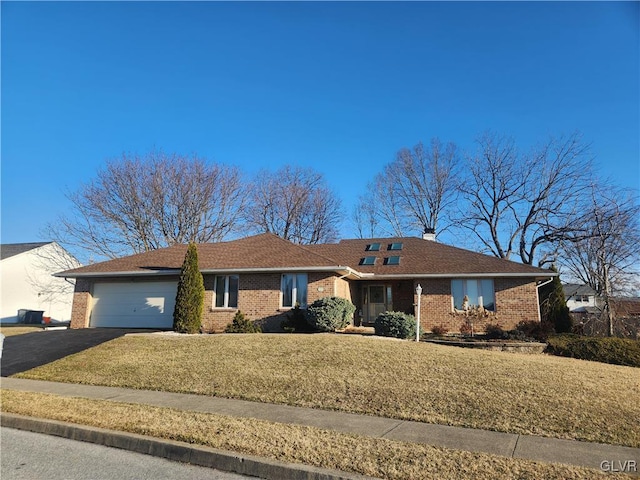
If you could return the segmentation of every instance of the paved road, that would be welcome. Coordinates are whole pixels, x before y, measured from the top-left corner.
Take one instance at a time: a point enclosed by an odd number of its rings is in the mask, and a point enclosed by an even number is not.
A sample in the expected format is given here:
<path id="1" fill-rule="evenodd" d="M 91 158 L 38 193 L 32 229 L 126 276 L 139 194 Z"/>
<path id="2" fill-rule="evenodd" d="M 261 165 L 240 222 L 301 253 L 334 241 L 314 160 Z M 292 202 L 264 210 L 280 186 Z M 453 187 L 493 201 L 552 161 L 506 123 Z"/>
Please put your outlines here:
<path id="1" fill-rule="evenodd" d="M 2 450 L 0 474 L 2 480 L 122 480 L 126 479 L 145 480 L 241 480 L 256 477 L 248 477 L 207 468 L 174 462 L 164 459 L 118 449 L 25 431 L 2 428 L 1 445 Z"/>
<path id="2" fill-rule="evenodd" d="M 136 330 L 122 329 L 111 329 L 87 328 L 87 329 L 39 331 L 27 334 L 5 337 L 2 358 L 0 375 L 5 377 L 40 366 L 122 336 Z"/>

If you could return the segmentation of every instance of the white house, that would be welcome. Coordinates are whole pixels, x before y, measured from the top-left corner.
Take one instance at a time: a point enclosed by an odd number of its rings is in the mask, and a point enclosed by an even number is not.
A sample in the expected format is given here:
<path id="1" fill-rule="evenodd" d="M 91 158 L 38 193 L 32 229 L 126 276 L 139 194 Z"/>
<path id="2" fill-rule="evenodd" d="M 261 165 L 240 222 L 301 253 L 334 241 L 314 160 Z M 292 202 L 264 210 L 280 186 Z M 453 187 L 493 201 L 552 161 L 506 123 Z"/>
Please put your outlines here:
<path id="1" fill-rule="evenodd" d="M 70 321 L 74 287 L 74 280 L 53 277 L 53 273 L 81 266 L 80 262 L 55 242 L 36 243 L 0 244 L 0 322 L 5 323 L 19 323 L 19 310 L 42 312 L 42 316 L 49 318 L 53 321 Z"/>
<path id="2" fill-rule="evenodd" d="M 590 286 L 582 284 L 565 284 L 563 287 L 566 303 L 571 313 L 590 313 L 596 310 L 598 306 L 597 301 L 598 301 L 597 294 Z"/>

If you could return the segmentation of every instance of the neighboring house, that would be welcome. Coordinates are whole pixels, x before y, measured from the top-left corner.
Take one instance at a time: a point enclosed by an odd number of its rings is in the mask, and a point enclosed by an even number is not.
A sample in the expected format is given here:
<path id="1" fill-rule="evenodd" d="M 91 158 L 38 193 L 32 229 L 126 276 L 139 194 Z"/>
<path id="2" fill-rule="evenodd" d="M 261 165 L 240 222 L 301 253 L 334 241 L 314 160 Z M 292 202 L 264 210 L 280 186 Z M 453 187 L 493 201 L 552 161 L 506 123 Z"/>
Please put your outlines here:
<path id="1" fill-rule="evenodd" d="M 55 321 L 70 321 L 74 288 L 74 282 L 52 276 L 64 268 L 75 268 L 81 265 L 75 258 L 55 242 L 4 244 L 0 245 L 0 292 L 0 314 L 2 323 L 14 323 L 43 316 Z M 37 315 L 29 315 L 29 311 L 34 311 Z"/>
<path id="2" fill-rule="evenodd" d="M 344 240 L 339 243 L 301 246 L 271 234 L 263 234 L 232 241 L 198 245 L 199 267 L 204 277 L 205 293 L 203 332 L 221 332 L 239 309 L 251 320 L 259 320 L 266 331 L 278 330 L 289 311 L 296 305 L 303 307 L 322 297 L 337 296 L 349 299 L 357 306 L 355 324 L 371 325 L 379 313 L 389 310 L 413 312 L 417 300 L 416 287 L 420 283 L 423 289 L 421 300 L 421 325 L 428 330 L 438 324 L 456 332 L 468 313 L 464 308 L 482 305 L 483 322 L 491 321 L 509 329 L 525 319 L 539 321 L 538 292 L 537 284 L 554 276 L 553 272 L 496 258 L 419 238 L 393 238 Z M 178 276 L 186 251 L 186 244 L 134 255 L 59 273 L 58 276 L 76 279 L 71 328 L 98 327 L 171 328 Z"/>
<path id="3" fill-rule="evenodd" d="M 599 312 L 598 305 L 598 297 L 596 292 L 590 286 L 582 284 L 563 284 L 563 289 L 567 306 L 571 314 L 589 314 Z"/>

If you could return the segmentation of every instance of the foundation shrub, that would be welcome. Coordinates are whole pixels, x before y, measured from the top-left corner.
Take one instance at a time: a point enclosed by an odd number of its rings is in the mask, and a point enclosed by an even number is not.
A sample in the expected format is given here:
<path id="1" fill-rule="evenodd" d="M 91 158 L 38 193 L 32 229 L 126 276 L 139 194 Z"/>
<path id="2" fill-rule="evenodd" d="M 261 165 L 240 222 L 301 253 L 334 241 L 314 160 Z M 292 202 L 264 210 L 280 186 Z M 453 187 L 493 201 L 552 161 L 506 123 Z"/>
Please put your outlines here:
<path id="1" fill-rule="evenodd" d="M 312 303 L 307 310 L 307 321 L 315 330 L 329 332 L 344 328 L 352 322 L 355 307 L 349 300 L 339 297 L 324 297 Z"/>
<path id="2" fill-rule="evenodd" d="M 553 325 L 547 322 L 540 322 L 533 320 L 523 321 L 516 326 L 516 330 L 520 331 L 526 336 L 534 339 L 541 342 L 546 342 L 549 335 L 554 334 Z"/>
<path id="3" fill-rule="evenodd" d="M 286 315 L 286 319 L 281 322 L 281 326 L 282 330 L 288 333 L 309 333 L 314 331 L 314 328 L 307 322 L 307 314 L 305 310 L 301 309 L 299 305 L 297 305 Z"/>
<path id="4" fill-rule="evenodd" d="M 449 330 L 444 326 L 443 325 L 440 325 L 432 327 L 432 334 L 437 335 L 445 335 L 447 334 Z"/>
<path id="5" fill-rule="evenodd" d="M 485 325 L 485 337 L 488 339 L 508 339 L 508 333 L 504 331 L 500 324 L 495 324 L 489 323 Z"/>
<path id="6" fill-rule="evenodd" d="M 246 318 L 244 314 L 240 311 L 237 311 L 233 319 L 232 323 L 228 325 L 225 329 L 225 333 L 261 333 L 261 328 L 253 322 Z"/>
<path id="7" fill-rule="evenodd" d="M 399 338 L 403 339 L 416 337 L 416 321 L 413 315 L 400 312 L 384 312 L 377 317 L 374 324 L 374 327 L 376 335 Z"/>

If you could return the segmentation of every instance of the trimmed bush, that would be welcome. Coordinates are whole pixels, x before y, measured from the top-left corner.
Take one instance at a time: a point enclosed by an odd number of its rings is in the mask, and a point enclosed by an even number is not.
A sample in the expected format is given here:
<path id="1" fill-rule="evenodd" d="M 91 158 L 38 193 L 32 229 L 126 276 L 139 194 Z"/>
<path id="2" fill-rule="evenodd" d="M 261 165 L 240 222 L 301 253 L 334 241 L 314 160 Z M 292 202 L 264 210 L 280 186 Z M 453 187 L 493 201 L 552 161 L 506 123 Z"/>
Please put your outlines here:
<path id="1" fill-rule="evenodd" d="M 522 321 L 516 326 L 516 330 L 520 331 L 527 337 L 529 337 L 541 342 L 546 342 L 548 337 L 553 333 L 553 325 L 546 322 L 540 322 L 533 320 L 528 321 Z"/>
<path id="2" fill-rule="evenodd" d="M 261 333 L 261 328 L 253 322 L 246 318 L 244 314 L 240 311 L 237 311 L 233 319 L 232 323 L 228 325 L 225 329 L 225 333 Z"/>
<path id="3" fill-rule="evenodd" d="M 506 333 L 500 324 L 494 324 L 488 323 L 485 327 L 485 337 L 488 339 L 507 339 L 508 337 L 507 331 Z"/>
<path id="4" fill-rule="evenodd" d="M 563 334 L 549 337 L 546 352 L 551 354 L 580 359 L 627 366 L 640 367 L 640 341 L 636 340 L 613 337 L 586 337 L 573 334 Z"/>
<path id="5" fill-rule="evenodd" d="M 173 327 L 174 331 L 181 333 L 195 334 L 200 332 L 204 300 L 204 286 L 203 277 L 198 268 L 198 257 L 197 248 L 194 243 L 190 243 L 187 249 L 181 271 L 178 283 L 173 318 Z"/>
<path id="6" fill-rule="evenodd" d="M 412 315 L 401 312 L 384 312 L 377 317 L 374 324 L 374 327 L 376 335 L 399 338 L 405 339 L 408 338 L 414 338 L 416 334 L 416 321 L 414 316 Z"/>
<path id="7" fill-rule="evenodd" d="M 306 311 L 300 308 L 297 304 L 286 316 L 286 320 L 281 321 L 281 329 L 288 333 L 309 333 L 315 331 L 307 321 Z"/>
<path id="8" fill-rule="evenodd" d="M 338 297 L 324 297 L 312 303 L 307 310 L 307 321 L 315 330 L 328 332 L 344 328 L 351 323 L 355 311 L 355 307 L 349 300 Z"/>
<path id="9" fill-rule="evenodd" d="M 444 326 L 442 325 L 438 325 L 440 326 L 434 326 L 431 331 L 433 335 L 445 335 L 447 334 L 449 330 Z"/>

